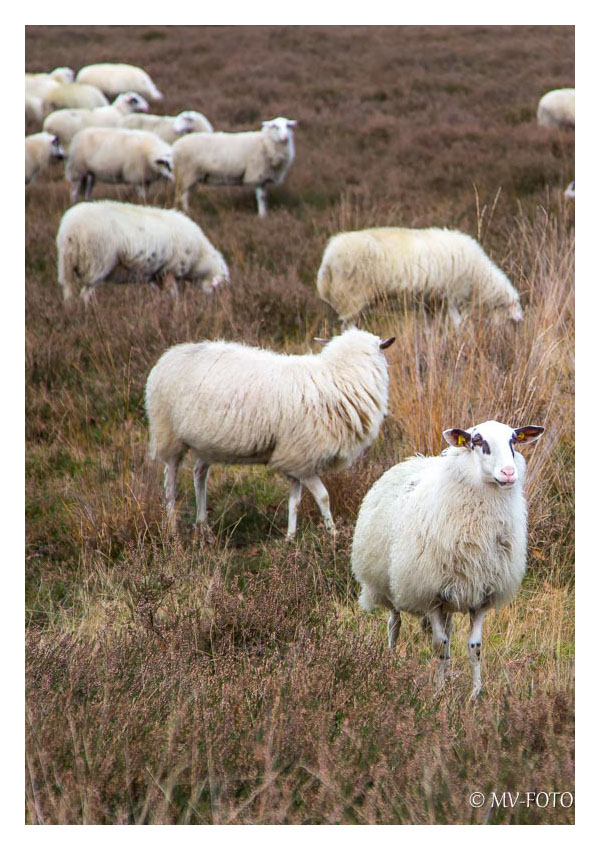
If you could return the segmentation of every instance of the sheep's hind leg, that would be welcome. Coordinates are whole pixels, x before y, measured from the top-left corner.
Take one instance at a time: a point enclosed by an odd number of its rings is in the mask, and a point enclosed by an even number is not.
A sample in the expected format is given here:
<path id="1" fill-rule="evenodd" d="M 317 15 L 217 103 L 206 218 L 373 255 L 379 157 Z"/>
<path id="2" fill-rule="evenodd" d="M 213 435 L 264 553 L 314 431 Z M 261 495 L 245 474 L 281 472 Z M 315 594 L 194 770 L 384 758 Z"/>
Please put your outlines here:
<path id="1" fill-rule="evenodd" d="M 288 524 L 286 536 L 286 540 L 291 541 L 295 535 L 297 524 L 297 518 L 298 508 L 301 500 L 302 492 L 302 484 L 298 479 L 290 478 L 290 493 L 288 507 Z"/>
<path id="2" fill-rule="evenodd" d="M 468 654 L 473 678 L 473 688 L 471 694 L 471 699 L 475 698 L 480 693 L 482 685 L 481 678 L 481 659 L 482 631 L 485 614 L 490 606 L 486 604 L 478 609 L 470 609 L 470 624 L 471 630 L 467 645 Z"/>
<path id="3" fill-rule="evenodd" d="M 390 649 L 394 649 L 397 641 L 401 624 L 401 616 L 399 612 L 394 609 L 391 612 L 389 616 L 387 625 L 388 645 Z"/>
<path id="4" fill-rule="evenodd" d="M 335 535 L 335 526 L 330 509 L 330 501 L 328 493 L 320 478 L 316 475 L 301 480 L 301 484 L 305 486 L 310 491 L 318 506 L 323 517 L 324 523 L 327 530 L 330 534 Z"/>
<path id="5" fill-rule="evenodd" d="M 267 207 L 266 203 L 267 193 L 266 189 L 260 186 L 255 188 L 255 194 L 257 202 L 258 212 L 259 217 L 265 217 L 267 213 Z"/>
<path id="6" fill-rule="evenodd" d="M 175 534 L 177 527 L 176 501 L 177 493 L 177 475 L 179 466 L 183 457 L 183 453 L 170 457 L 165 466 L 164 475 L 164 484 L 168 522 L 170 530 Z"/>
<path id="7" fill-rule="evenodd" d="M 450 655 L 450 645 L 449 636 L 446 631 L 446 626 L 451 624 L 451 615 L 446 615 L 442 616 L 441 608 L 438 607 L 429 612 L 429 619 L 431 624 L 433 637 L 433 650 L 435 655 L 438 660 L 434 680 L 436 687 L 440 688 L 444 685 L 446 669 Z"/>

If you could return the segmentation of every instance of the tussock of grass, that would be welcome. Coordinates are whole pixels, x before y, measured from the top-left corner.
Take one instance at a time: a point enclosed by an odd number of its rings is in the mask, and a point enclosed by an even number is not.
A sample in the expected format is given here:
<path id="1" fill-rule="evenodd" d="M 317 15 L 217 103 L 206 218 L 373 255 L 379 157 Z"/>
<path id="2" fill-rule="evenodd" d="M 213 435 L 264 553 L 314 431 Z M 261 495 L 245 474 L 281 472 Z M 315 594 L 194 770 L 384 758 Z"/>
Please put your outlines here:
<path id="1" fill-rule="evenodd" d="M 471 791 L 573 790 L 573 456 L 573 211 L 561 194 L 573 175 L 573 134 L 539 129 L 532 120 L 539 94 L 572 81 L 573 29 L 557 27 L 267 27 L 239 28 L 151 27 L 95 28 L 92 41 L 77 27 L 27 27 L 27 66 L 33 70 L 113 59 L 106 46 L 147 69 L 165 94 L 164 112 L 202 109 L 218 129 L 245 129 L 279 113 L 299 120 L 296 160 L 284 185 L 273 190 L 269 218 L 258 220 L 250 191 L 202 189 L 192 195 L 192 214 L 227 258 L 233 281 L 211 299 L 189 286 L 177 303 L 146 286 L 106 286 L 90 310 L 65 311 L 56 279 L 55 233 L 69 196 L 59 168 L 37 179 L 26 194 L 27 428 L 27 703 L 26 818 L 34 823 L 569 823 L 574 809 L 470 807 Z M 365 312 L 360 325 L 398 341 L 390 350 L 390 410 L 377 443 L 352 469 L 326 477 L 339 532 L 334 543 L 325 536 L 317 509 L 307 494 L 302 502 L 297 540 L 285 543 L 288 484 L 262 468 L 214 468 L 208 485 L 213 544 L 193 530 L 194 500 L 189 462 L 180 472 L 180 529 L 172 536 L 165 523 L 161 470 L 148 460 L 143 395 L 147 374 L 164 349 L 177 342 L 222 337 L 294 352 L 309 351 L 312 337 L 336 333 L 335 316 L 315 294 L 314 281 L 327 238 L 339 230 L 394 225 L 456 227 L 477 236 L 520 291 L 526 318 L 515 328 L 477 309 L 458 328 L 429 305 L 382 301 Z M 470 703 L 465 618 L 456 617 L 451 673 L 443 694 L 434 692 L 430 643 L 415 619 L 404 617 L 396 654 L 386 650 L 385 615 L 361 613 L 348 563 L 355 518 L 366 489 L 392 464 L 415 452 L 439 453 L 443 427 L 465 427 L 489 418 L 548 427 L 542 440 L 526 450 L 530 515 L 529 572 L 514 604 L 488 616 L 484 633 L 484 693 Z M 133 199 L 124 187 L 98 187 L 97 196 Z M 171 205 L 172 188 L 153 188 L 151 203 Z"/>

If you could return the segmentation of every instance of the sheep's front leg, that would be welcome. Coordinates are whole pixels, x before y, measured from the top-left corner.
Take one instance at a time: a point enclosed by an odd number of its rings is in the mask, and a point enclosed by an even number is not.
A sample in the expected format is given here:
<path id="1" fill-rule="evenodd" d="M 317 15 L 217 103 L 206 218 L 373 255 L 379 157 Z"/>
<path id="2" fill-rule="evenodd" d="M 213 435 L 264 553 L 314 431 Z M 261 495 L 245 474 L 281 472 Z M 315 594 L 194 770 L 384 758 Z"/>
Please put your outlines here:
<path id="1" fill-rule="evenodd" d="M 92 286 L 83 286 L 80 292 L 80 296 L 86 309 L 88 308 L 92 300 L 95 296 L 95 288 Z"/>
<path id="2" fill-rule="evenodd" d="M 320 478 L 316 475 L 301 480 L 301 484 L 307 487 L 317 504 L 323 517 L 324 523 L 327 530 L 330 534 L 335 535 L 335 526 L 330 509 L 330 502 L 328 493 Z"/>
<path id="3" fill-rule="evenodd" d="M 172 272 L 166 274 L 164 281 L 164 286 L 167 291 L 174 301 L 177 301 L 179 297 L 179 289 L 177 280 Z"/>
<path id="4" fill-rule="evenodd" d="M 438 660 L 437 667 L 434 679 L 436 687 L 441 688 L 444 683 L 446 670 L 450 653 L 450 643 L 449 636 L 446 630 L 447 625 L 451 628 L 452 614 L 447 614 L 442 616 L 441 608 L 438 607 L 429 612 L 429 619 L 431 624 L 433 637 L 433 651 Z"/>
<path id="5" fill-rule="evenodd" d="M 472 672 L 473 682 L 473 689 L 471 694 L 471 698 L 477 697 L 481 690 L 481 659 L 482 631 L 485 615 L 490 606 L 486 604 L 478 609 L 470 609 L 470 626 L 471 630 L 467 645 L 468 654 Z"/>
<path id="6" fill-rule="evenodd" d="M 291 478 L 289 502 L 288 505 L 288 524 L 286 536 L 286 540 L 291 541 L 295 534 L 297 526 L 297 515 L 302 493 L 302 482 L 296 479 Z"/>
<path id="7" fill-rule="evenodd" d="M 255 188 L 255 194 L 257 202 L 258 209 L 258 213 L 259 217 L 265 217 L 267 213 L 267 206 L 266 204 L 267 192 L 265 188 L 261 186 Z"/>
<path id="8" fill-rule="evenodd" d="M 196 525 L 200 526 L 206 524 L 208 515 L 207 512 L 207 483 L 210 466 L 211 465 L 197 458 L 194 465 L 193 475 L 197 510 L 196 517 Z"/>
<path id="9" fill-rule="evenodd" d="M 448 307 L 448 312 L 451 319 L 455 327 L 458 327 L 462 323 L 463 317 L 459 310 L 454 302 L 450 301 Z"/>
<path id="10" fill-rule="evenodd" d="M 394 649 L 396 643 L 398 638 L 401 621 L 401 616 L 399 612 L 394 609 L 389 616 L 387 625 L 388 641 L 388 645 L 390 649 Z"/>
<path id="11" fill-rule="evenodd" d="M 87 173 L 85 180 L 85 200 L 90 200 L 91 198 L 95 182 L 95 175 L 91 173 Z"/>

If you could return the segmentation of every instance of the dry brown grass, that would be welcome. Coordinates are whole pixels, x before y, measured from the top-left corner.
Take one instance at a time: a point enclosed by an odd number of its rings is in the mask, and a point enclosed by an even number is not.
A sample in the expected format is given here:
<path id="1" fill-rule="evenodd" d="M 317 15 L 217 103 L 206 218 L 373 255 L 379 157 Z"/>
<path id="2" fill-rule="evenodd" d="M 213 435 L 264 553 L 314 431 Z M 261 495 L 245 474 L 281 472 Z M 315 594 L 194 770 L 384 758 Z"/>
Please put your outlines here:
<path id="1" fill-rule="evenodd" d="M 470 807 L 471 791 L 573 791 L 574 596 L 573 591 L 573 211 L 561 196 L 573 173 L 573 136 L 540 129 L 532 121 L 540 93 L 573 82 L 573 29 L 556 27 L 393 28 L 29 27 L 26 65 L 33 70 L 117 58 L 145 66 L 166 95 L 164 112 L 199 107 L 219 129 L 245 129 L 280 113 L 298 119 L 297 158 L 284 185 L 272 191 L 272 210 L 265 222 L 256 218 L 252 194 L 238 189 L 196 192 L 191 213 L 230 262 L 232 285 L 211 299 L 190 288 L 177 304 L 145 287 L 105 287 L 91 311 L 64 312 L 56 279 L 54 236 L 69 196 L 59 169 L 33 183 L 26 195 L 27 661 L 26 818 L 34 823 L 571 823 L 574 808 Z M 327 478 L 339 531 L 335 546 L 325 537 L 316 507 L 305 497 L 296 544 L 285 545 L 287 483 L 263 469 L 215 469 L 208 488 L 215 546 L 193 536 L 193 490 L 188 470 L 181 475 L 181 531 L 175 539 L 165 529 L 160 470 L 147 460 L 143 389 L 148 371 L 165 348 L 177 342 L 222 336 L 291 351 L 307 351 L 312 336 L 334 332 L 334 315 L 315 295 L 314 278 L 327 237 L 340 229 L 387 224 L 452 226 L 476 235 L 521 291 L 526 320 L 515 329 L 477 312 L 457 330 L 444 315 L 393 303 L 375 305 L 363 318 L 363 326 L 398 339 L 389 351 L 392 402 L 380 439 L 353 469 Z M 384 616 L 360 613 L 348 558 L 356 513 L 366 490 L 387 467 L 413 452 L 438 453 L 443 427 L 465 427 L 487 418 L 547 425 L 543 439 L 527 451 L 530 512 L 529 571 L 516 603 L 488 617 L 484 637 L 484 693 L 470 704 L 465 622 L 458 618 L 451 675 L 442 696 L 432 689 L 430 647 L 417 622 L 405 617 L 396 655 L 386 651 Z M 172 197 L 165 187 L 154 190 L 152 201 L 169 206 Z M 124 189 L 108 188 L 97 195 L 129 198 Z"/>

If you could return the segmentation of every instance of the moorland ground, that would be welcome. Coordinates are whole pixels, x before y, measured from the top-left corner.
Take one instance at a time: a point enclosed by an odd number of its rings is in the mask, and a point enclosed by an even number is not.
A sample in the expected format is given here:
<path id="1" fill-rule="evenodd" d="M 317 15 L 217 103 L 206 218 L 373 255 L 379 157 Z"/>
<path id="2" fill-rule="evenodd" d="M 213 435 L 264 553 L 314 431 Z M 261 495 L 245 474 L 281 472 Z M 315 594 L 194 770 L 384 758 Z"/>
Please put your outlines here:
<path id="1" fill-rule="evenodd" d="M 574 133 L 535 126 L 536 100 L 548 89 L 574 84 L 574 29 L 569 27 L 27 27 L 27 70 L 121 60 L 146 67 L 165 96 L 160 112 L 199 108 L 219 130 L 253 129 L 278 114 L 297 119 L 296 159 L 284 184 L 270 191 L 271 213 L 260 221 L 249 189 L 203 189 L 192 192 L 191 213 L 231 265 L 231 284 L 211 298 L 188 286 L 178 303 L 146 286 L 105 286 L 89 310 L 65 311 L 56 277 L 55 233 L 70 199 L 60 166 L 39 177 L 26 191 L 26 682 L 26 818 L 28 823 L 571 823 L 574 807 L 470 806 L 472 791 L 573 791 L 574 616 L 573 569 L 573 351 L 574 221 L 561 192 L 574 175 Z M 194 493 L 189 464 L 181 471 L 180 532 L 175 538 L 166 529 L 159 467 L 148 459 L 143 393 L 147 373 L 163 351 L 176 342 L 222 337 L 291 352 L 310 351 L 312 337 L 335 333 L 335 315 L 315 294 L 315 275 L 328 237 L 339 230 L 389 224 L 456 227 L 476 236 L 520 291 L 526 319 L 516 327 L 477 312 L 456 330 L 445 315 L 421 305 L 379 304 L 365 314 L 360 326 L 398 339 L 390 351 L 390 411 L 376 444 L 351 470 L 325 478 L 339 532 L 333 544 L 309 495 L 303 496 L 296 542 L 284 543 L 288 483 L 264 468 L 213 468 L 209 485 L 210 518 L 216 543 L 193 536 Z M 431 649 L 416 620 L 405 617 L 395 655 L 385 648 L 385 615 L 361 613 L 348 563 L 353 527 L 362 496 L 385 469 L 413 452 L 438 453 L 442 429 L 490 419 L 548 427 L 541 441 L 527 450 L 530 515 L 529 571 L 516 602 L 487 618 L 484 634 L 484 692 L 470 703 L 465 618 L 457 617 L 451 674 L 442 695 L 433 690 Z M 163 184 L 150 191 L 149 202 L 171 206 L 173 188 Z M 126 188 L 98 186 L 94 196 L 136 200 Z"/>

